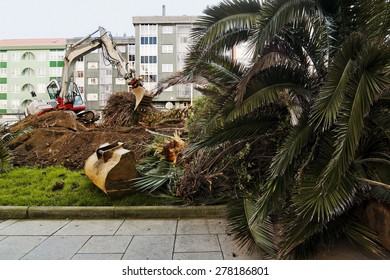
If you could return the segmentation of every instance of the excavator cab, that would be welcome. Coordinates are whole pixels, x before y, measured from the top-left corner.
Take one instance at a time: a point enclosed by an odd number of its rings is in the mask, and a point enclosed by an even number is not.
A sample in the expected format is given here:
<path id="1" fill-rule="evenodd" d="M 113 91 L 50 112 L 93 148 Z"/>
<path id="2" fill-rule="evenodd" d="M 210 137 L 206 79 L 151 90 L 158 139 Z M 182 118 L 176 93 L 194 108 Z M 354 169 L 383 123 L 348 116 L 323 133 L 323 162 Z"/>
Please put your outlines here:
<path id="1" fill-rule="evenodd" d="M 71 110 L 77 113 L 85 110 L 86 108 L 80 92 L 78 86 L 72 80 L 70 83 L 66 92 L 65 100 L 60 97 L 59 94 L 61 89 L 58 80 L 51 80 L 47 87 L 47 91 L 51 100 L 56 100 L 58 104 L 57 109 Z"/>

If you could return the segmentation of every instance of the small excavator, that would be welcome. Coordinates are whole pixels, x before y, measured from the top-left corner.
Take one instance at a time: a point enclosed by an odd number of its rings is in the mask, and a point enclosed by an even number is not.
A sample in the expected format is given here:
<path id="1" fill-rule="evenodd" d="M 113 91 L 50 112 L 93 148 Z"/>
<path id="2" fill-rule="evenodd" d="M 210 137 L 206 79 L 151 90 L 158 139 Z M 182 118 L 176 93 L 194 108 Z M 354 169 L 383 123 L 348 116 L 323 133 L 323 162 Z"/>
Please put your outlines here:
<path id="1" fill-rule="evenodd" d="M 141 79 L 135 77 L 135 70 L 129 67 L 129 63 L 124 59 L 121 53 L 118 49 L 111 36 L 103 27 L 99 27 L 99 29 L 71 45 L 67 48 L 64 58 L 64 65 L 62 71 L 61 81 L 53 80 L 48 84 L 47 89 L 51 101 L 38 100 L 34 100 L 26 107 L 26 116 L 31 115 L 40 115 L 46 112 L 56 110 L 66 110 L 76 112 L 76 118 L 85 123 L 92 123 L 100 119 L 95 112 L 91 110 L 87 110 L 79 89 L 77 85 L 74 81 L 74 69 L 76 61 L 87 54 L 97 49 L 102 48 L 106 59 L 117 68 L 119 74 L 132 88 L 130 92 L 135 95 L 136 101 L 134 110 L 138 110 L 145 107 L 150 106 L 153 96 L 147 90 L 143 88 Z M 94 38 L 93 35 L 99 31 L 100 36 Z"/>

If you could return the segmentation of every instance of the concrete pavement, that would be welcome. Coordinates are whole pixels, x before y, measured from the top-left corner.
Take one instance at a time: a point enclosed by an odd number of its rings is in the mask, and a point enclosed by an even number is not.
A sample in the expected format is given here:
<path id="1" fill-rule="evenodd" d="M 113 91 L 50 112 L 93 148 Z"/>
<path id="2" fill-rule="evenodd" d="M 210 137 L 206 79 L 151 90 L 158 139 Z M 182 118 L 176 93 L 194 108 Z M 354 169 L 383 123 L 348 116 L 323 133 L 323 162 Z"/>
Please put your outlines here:
<path id="1" fill-rule="evenodd" d="M 179 219 L 175 218 L 143 219 L 130 218 L 116 219 L 6 219 L 0 220 L 0 259 L 5 260 L 152 260 L 212 260 L 259 259 L 260 255 L 248 255 L 247 250 L 238 248 L 236 243 L 227 231 L 227 220 L 218 216 L 218 218 L 205 218 Z"/>

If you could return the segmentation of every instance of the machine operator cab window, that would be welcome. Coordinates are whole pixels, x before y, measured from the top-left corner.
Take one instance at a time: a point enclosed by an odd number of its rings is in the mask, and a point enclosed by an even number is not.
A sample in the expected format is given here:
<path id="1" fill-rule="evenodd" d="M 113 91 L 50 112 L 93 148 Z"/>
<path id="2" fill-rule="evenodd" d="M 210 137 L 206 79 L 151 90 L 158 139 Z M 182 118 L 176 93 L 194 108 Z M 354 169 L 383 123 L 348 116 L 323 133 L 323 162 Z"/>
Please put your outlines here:
<path id="1" fill-rule="evenodd" d="M 66 94 L 66 98 L 68 101 L 68 103 L 72 103 L 74 107 L 75 106 L 82 106 L 84 103 L 79 90 L 78 85 L 73 82 L 71 82 Z M 53 80 L 48 84 L 47 89 L 50 99 L 57 100 L 58 100 L 59 95 L 60 91 L 60 86 L 59 81 L 55 80 Z"/>

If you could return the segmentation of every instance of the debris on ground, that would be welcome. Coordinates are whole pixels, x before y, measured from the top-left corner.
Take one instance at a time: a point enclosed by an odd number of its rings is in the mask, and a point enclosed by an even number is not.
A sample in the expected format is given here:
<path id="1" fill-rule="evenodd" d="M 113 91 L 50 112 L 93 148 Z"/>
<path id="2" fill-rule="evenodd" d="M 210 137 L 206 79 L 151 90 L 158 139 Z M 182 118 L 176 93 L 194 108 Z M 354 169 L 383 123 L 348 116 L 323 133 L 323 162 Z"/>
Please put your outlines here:
<path id="1" fill-rule="evenodd" d="M 12 153 L 14 166 L 23 166 L 36 165 L 40 166 L 61 165 L 73 170 L 82 169 L 87 158 L 102 144 L 108 142 L 120 141 L 125 143 L 125 147 L 132 150 L 138 158 L 142 158 L 145 148 L 145 146 L 153 140 L 153 136 L 144 128 L 139 126 L 129 127 L 114 127 L 108 128 L 95 125 L 89 127 L 82 123 L 71 117 L 67 111 L 58 111 L 54 112 L 49 112 L 40 116 L 29 116 L 11 127 L 11 131 L 15 132 L 23 129 L 32 128 L 30 132 L 21 135 L 7 142 L 7 146 Z"/>
<path id="2" fill-rule="evenodd" d="M 19 131 L 30 129 L 29 133 L 25 133 L 7 142 L 7 146 L 12 153 L 14 166 L 27 166 L 36 165 L 40 166 L 61 165 L 73 170 L 79 170 L 83 169 L 85 162 L 90 155 L 94 153 L 99 146 L 105 143 L 111 143 L 117 141 L 124 142 L 124 148 L 133 151 L 137 161 L 145 156 L 147 145 L 153 142 L 154 136 L 148 129 L 172 135 L 176 131 L 184 130 L 184 123 L 181 117 L 176 123 L 164 124 L 159 124 L 159 121 L 163 123 L 166 113 L 162 113 L 159 120 L 156 116 L 159 114 L 155 112 L 152 126 L 147 126 L 143 123 L 138 125 L 131 125 L 128 119 L 133 117 L 134 112 L 130 107 L 134 105 L 130 105 L 126 103 L 133 97 L 127 93 L 119 93 L 111 95 L 115 98 L 109 102 L 103 113 L 103 118 L 101 123 L 85 124 L 75 119 L 74 112 L 68 111 L 56 111 L 48 112 L 40 116 L 31 115 L 22 120 L 10 127 L 10 132 L 15 133 Z"/>

